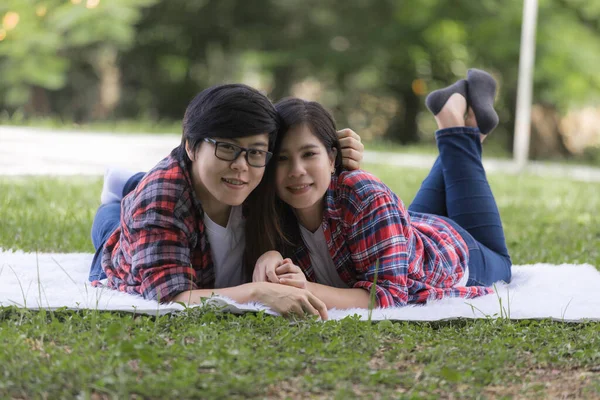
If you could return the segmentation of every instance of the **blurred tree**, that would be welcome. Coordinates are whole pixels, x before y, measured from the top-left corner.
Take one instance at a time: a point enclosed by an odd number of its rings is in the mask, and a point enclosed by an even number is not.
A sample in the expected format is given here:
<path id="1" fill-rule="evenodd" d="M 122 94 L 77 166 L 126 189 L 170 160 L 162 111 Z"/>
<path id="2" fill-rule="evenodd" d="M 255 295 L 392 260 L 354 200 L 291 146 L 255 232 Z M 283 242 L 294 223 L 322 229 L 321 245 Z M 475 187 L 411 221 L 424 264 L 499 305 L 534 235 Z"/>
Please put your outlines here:
<path id="1" fill-rule="evenodd" d="M 121 114 L 153 119 L 164 118 L 180 119 L 189 100 L 202 88 L 213 82 L 223 81 L 230 78 L 235 64 L 235 50 L 231 45 L 231 37 L 240 33 L 240 27 L 236 26 L 234 18 L 235 9 L 233 1 L 200 1 L 173 0 L 163 1 L 145 10 L 138 26 L 134 45 L 130 50 L 123 53 L 120 63 L 122 68 L 126 96 L 120 109 Z"/>
<path id="2" fill-rule="evenodd" d="M 334 95 L 324 99 L 326 104 L 342 113 L 342 123 L 347 123 L 347 117 L 352 111 L 364 106 L 362 99 L 364 94 L 377 95 L 395 98 L 400 105 L 387 131 L 387 137 L 402 143 L 415 142 L 419 140 L 417 117 L 422 108 L 422 98 L 426 90 L 426 82 L 435 79 L 446 82 L 456 69 L 464 73 L 468 53 L 464 45 L 466 35 L 462 23 L 452 20 L 453 5 L 432 0 L 423 1 L 415 8 L 414 3 L 388 0 L 337 0 L 328 2 L 289 0 L 284 2 L 272 1 L 270 7 L 275 13 L 267 12 L 263 29 L 254 25 L 250 31 L 256 37 L 252 47 L 258 51 L 261 59 L 273 73 L 275 98 L 288 94 L 293 82 L 313 76 Z"/>
<path id="3" fill-rule="evenodd" d="M 43 114 L 54 112 L 70 117 L 76 117 L 77 110 L 83 103 L 79 100 L 91 91 L 96 92 L 93 110 L 83 111 L 86 117 L 103 118 L 110 114 L 118 102 L 120 94 L 120 74 L 116 64 L 118 52 L 132 45 L 135 33 L 134 25 L 138 19 L 140 9 L 152 4 L 157 0 L 49 0 L 45 1 L 25 0 L 4 0 L 0 5 L 0 16 L 2 20 L 0 31 L 0 74 L 4 77 L 0 83 L 0 101 L 12 109 L 23 105 L 29 114 Z M 60 96 L 55 96 L 61 88 Z"/>
<path id="4" fill-rule="evenodd" d="M 530 147 L 532 156 L 561 157 L 569 154 L 564 145 L 564 135 L 559 124 L 547 124 L 548 120 L 557 121 L 571 108 L 597 102 L 600 89 L 600 77 L 595 70 L 600 60 L 600 31 L 598 24 L 600 13 L 600 0 L 540 0 L 539 4 L 536 40 L 536 60 L 534 74 L 533 103 L 538 103 L 532 123 L 532 142 Z M 474 33 L 469 35 L 468 44 L 475 65 L 491 70 L 500 83 L 500 91 L 497 105 L 502 123 L 500 130 L 504 135 L 507 148 L 512 150 L 514 134 L 513 130 L 515 117 L 521 25 L 522 1 L 487 1 L 480 4 L 486 14 L 480 20 L 474 19 L 469 23 L 469 30 Z"/>
<path id="5" fill-rule="evenodd" d="M 307 93 L 333 110 L 341 126 L 349 124 L 359 131 L 375 124 L 392 140 L 402 143 L 417 142 L 430 127 L 423 123 L 424 95 L 465 76 L 469 67 L 485 68 L 497 78 L 500 90 L 496 105 L 502 120 L 492 139 L 503 138 L 508 148 L 512 148 L 522 9 L 522 0 L 443 1 L 353 0 L 138 0 L 5 0 L 0 6 L 0 74 L 0 104 L 14 108 L 24 104 L 29 112 L 53 113 L 82 120 L 112 116 L 119 118 L 179 119 L 191 97 L 206 86 L 227 81 L 244 81 L 265 90 L 276 100 L 292 93 Z M 534 121 L 534 138 L 543 132 L 548 138 L 535 146 L 548 147 L 537 154 L 564 154 L 561 130 L 539 121 L 556 120 L 570 108 L 599 101 L 600 77 L 595 70 L 600 61 L 600 0 L 539 0 L 534 99 L 542 107 Z"/>
<path id="6" fill-rule="evenodd" d="M 469 67 L 483 68 L 493 73 L 499 82 L 498 108 L 502 122 L 495 136 L 505 136 L 506 147 L 512 151 L 513 132 L 518 71 L 522 9 L 522 1 L 487 0 L 482 2 L 459 0 L 452 2 L 422 1 L 417 5 L 407 1 L 377 0 L 344 0 L 326 2 L 290 0 L 272 3 L 278 14 L 273 28 L 280 34 L 268 35 L 268 28 L 252 31 L 263 41 L 256 41 L 253 48 L 262 50 L 262 58 L 274 72 L 276 97 L 288 91 L 294 81 L 313 76 L 324 85 L 335 87 L 337 94 L 329 105 L 347 115 L 361 106 L 358 99 L 365 93 L 394 97 L 399 105 L 385 135 L 400 144 L 419 141 L 418 116 L 423 110 L 423 97 L 429 92 L 466 76 Z M 594 72 L 600 57 L 600 42 L 598 35 L 600 1 L 564 0 L 558 2 L 540 0 L 535 77 L 534 101 L 546 104 L 557 116 L 573 106 L 597 100 L 600 75 Z M 540 154 L 565 154 L 559 137 L 540 141 L 539 146 L 555 147 L 540 150 Z M 545 129 L 534 126 L 534 136 Z"/>

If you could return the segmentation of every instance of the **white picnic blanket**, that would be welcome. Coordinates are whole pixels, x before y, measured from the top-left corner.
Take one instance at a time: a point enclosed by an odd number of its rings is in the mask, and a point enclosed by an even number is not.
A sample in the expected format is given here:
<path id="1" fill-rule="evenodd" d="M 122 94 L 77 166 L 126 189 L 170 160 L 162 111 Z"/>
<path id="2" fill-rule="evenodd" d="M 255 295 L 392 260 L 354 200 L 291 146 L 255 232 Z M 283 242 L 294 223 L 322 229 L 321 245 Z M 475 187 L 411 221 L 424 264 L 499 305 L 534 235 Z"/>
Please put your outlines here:
<path id="1" fill-rule="evenodd" d="M 552 265 L 548 264 L 513 266 L 513 278 L 512 283 L 496 285 L 496 294 L 473 299 L 452 298 L 431 302 L 424 306 L 414 306 L 372 310 L 371 320 L 386 320 L 434 321 L 461 318 L 492 318 L 535 319 L 548 318 L 567 321 L 600 320 L 600 273 L 594 266 L 586 264 L 577 265 L 571 264 Z M 184 308 L 178 304 L 162 304 L 106 288 L 92 288 L 87 279 L 92 255 L 79 253 L 58 254 L 13 252 L 0 249 L 0 306 L 15 306 L 33 309 L 43 308 L 52 310 L 63 307 L 74 309 L 114 310 L 155 315 L 179 311 Z M 272 314 L 276 313 L 259 304 L 239 304 L 227 298 L 217 297 L 209 301 L 223 312 L 242 313 L 263 310 Z M 338 319 L 357 314 L 365 320 L 368 316 L 368 310 L 352 309 L 348 310 L 329 310 L 330 319 Z"/>

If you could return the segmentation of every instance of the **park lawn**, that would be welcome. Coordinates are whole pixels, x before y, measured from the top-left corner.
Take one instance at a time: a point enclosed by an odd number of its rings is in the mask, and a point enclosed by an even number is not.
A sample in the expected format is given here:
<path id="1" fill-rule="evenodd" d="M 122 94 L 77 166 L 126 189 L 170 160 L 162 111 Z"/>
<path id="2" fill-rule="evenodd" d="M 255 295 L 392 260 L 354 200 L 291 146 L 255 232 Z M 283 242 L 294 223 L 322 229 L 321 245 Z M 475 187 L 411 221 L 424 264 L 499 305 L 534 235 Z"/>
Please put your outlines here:
<path id="1" fill-rule="evenodd" d="M 350 318 L 322 323 L 310 320 L 290 321 L 261 314 L 240 316 L 222 315 L 209 310 L 191 309 L 177 315 L 153 317 L 91 311 L 77 312 L 36 312 L 11 308 L 0 308 L 0 398 L 265 398 L 338 398 L 371 397 L 375 398 L 504 397 L 595 397 L 600 395 L 600 323 L 573 324 L 549 321 L 463 320 L 432 323 L 382 322 L 373 324 Z M 508 243 L 515 264 L 542 262 L 590 263 L 600 268 L 600 184 L 545 178 L 496 174 L 489 177 L 505 224 Z M 100 178 L 0 178 L 0 247 L 30 251 L 91 252 L 89 232 L 102 184 Z M 408 205 L 427 171 L 377 166 L 365 166 L 385 181 Z"/>

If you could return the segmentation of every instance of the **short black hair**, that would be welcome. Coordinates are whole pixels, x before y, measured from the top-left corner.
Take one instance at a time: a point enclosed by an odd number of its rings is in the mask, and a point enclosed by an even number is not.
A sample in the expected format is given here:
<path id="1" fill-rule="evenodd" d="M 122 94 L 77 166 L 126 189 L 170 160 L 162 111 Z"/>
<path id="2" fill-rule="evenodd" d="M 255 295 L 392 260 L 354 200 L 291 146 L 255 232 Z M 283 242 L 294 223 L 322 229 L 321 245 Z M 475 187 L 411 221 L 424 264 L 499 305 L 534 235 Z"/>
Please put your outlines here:
<path id="1" fill-rule="evenodd" d="M 187 162 L 191 162 L 185 149 L 186 141 L 194 153 L 205 138 L 217 137 L 222 138 L 240 138 L 265 133 L 269 134 L 269 149 L 273 148 L 279 127 L 279 118 L 273 103 L 264 95 L 255 89 L 243 84 L 224 84 L 211 87 L 202 91 L 189 103 L 184 116 L 182 126 L 182 139 L 179 150 L 181 157 Z"/>

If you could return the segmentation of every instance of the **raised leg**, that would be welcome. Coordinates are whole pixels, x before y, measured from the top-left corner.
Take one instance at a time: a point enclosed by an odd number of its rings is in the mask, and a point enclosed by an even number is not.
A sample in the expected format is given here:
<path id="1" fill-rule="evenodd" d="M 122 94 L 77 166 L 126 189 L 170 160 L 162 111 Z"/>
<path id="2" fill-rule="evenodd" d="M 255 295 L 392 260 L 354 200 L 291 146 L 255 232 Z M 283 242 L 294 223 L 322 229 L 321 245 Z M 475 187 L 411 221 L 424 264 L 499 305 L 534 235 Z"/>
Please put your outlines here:
<path id="1" fill-rule="evenodd" d="M 476 128 L 462 127 L 440 130 L 436 134 L 446 187 L 446 206 L 448 213 L 448 217 L 455 221 L 466 230 L 478 241 L 490 249 L 504 256 L 508 256 L 504 233 L 499 212 L 481 161 L 481 145 L 479 132 Z"/>
<path id="2" fill-rule="evenodd" d="M 453 221 L 469 247 L 469 285 L 489 285 L 499 280 L 510 281 L 511 275 L 511 263 L 506 244 L 501 218 L 481 161 L 482 151 L 481 143 L 484 137 L 478 127 L 478 120 L 472 109 L 467 109 L 467 100 L 459 92 L 449 97 L 443 108 L 435 116 L 439 129 L 435 134 L 440 154 L 439 158 L 442 168 L 443 181 L 445 185 L 445 192 L 447 216 Z"/>
<path id="3" fill-rule="evenodd" d="M 409 207 L 409 211 L 439 215 L 447 217 L 446 203 L 445 184 L 443 174 L 443 170 L 440 158 L 438 156 L 428 175 L 422 183 L 420 188 Z"/>

